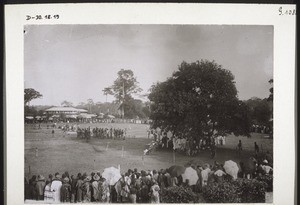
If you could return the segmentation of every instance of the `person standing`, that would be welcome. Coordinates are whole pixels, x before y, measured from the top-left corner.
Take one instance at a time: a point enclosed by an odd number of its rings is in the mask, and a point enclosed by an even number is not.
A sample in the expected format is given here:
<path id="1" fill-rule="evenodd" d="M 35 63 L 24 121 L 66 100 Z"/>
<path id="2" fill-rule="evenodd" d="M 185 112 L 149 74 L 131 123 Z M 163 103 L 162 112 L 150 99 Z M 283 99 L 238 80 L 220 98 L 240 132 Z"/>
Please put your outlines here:
<path id="1" fill-rule="evenodd" d="M 67 177 L 66 176 L 63 180 L 63 182 L 61 188 L 61 202 L 70 202 L 71 196 L 71 185 L 69 183 L 69 178 Z"/>
<path id="2" fill-rule="evenodd" d="M 216 146 L 214 142 L 212 142 L 211 146 L 210 150 L 211 148 L 211 157 L 212 159 L 215 158 L 216 154 Z"/>
<path id="3" fill-rule="evenodd" d="M 33 175 L 31 179 L 29 181 L 29 199 L 37 200 L 37 191 L 36 187 L 37 179 L 36 175 Z"/>
<path id="4" fill-rule="evenodd" d="M 254 148 L 256 157 L 257 156 L 259 152 L 259 147 L 255 141 L 254 144 Z"/>
<path id="5" fill-rule="evenodd" d="M 46 184 L 44 191 L 44 201 L 51 203 L 54 201 L 53 192 L 52 193 L 51 188 L 52 180 L 48 180 L 47 179 Z"/>
<path id="6" fill-rule="evenodd" d="M 76 201 L 76 190 L 77 178 L 74 177 L 74 175 L 71 175 L 71 203 L 75 203 Z"/>
<path id="7" fill-rule="evenodd" d="M 169 186 L 173 187 L 178 185 L 178 181 L 177 177 L 173 176 L 172 178 L 171 176 L 171 185 Z"/>
<path id="8" fill-rule="evenodd" d="M 93 177 L 94 182 L 93 180 L 92 184 L 93 192 L 93 197 L 96 202 L 99 202 L 100 200 L 99 195 L 100 197 L 99 190 L 99 184 L 100 176 L 97 174 L 96 173 Z"/>
<path id="9" fill-rule="evenodd" d="M 51 185 L 51 190 L 53 193 L 54 202 L 59 203 L 61 202 L 60 197 L 61 185 L 62 187 L 61 176 L 58 174 L 60 173 L 56 173 Z"/>
<path id="10" fill-rule="evenodd" d="M 91 202 L 91 191 L 90 186 L 91 176 L 87 176 L 83 181 L 83 183 L 81 187 L 83 192 L 83 202 L 86 203 Z"/>
<path id="11" fill-rule="evenodd" d="M 151 203 L 155 204 L 159 204 L 160 203 L 160 199 L 159 194 L 160 189 L 157 183 L 158 182 L 154 182 L 154 184 L 151 188 Z"/>
<path id="12" fill-rule="evenodd" d="M 44 198 L 44 189 L 46 184 L 45 183 L 45 179 L 42 175 L 38 175 L 37 181 L 38 180 L 36 183 L 37 196 L 37 200 L 43 200 Z"/>
<path id="13" fill-rule="evenodd" d="M 77 202 L 82 202 L 82 190 L 81 188 L 83 184 L 83 178 L 81 174 L 82 173 L 78 173 L 77 178 L 76 188 L 77 192 Z"/>
<path id="14" fill-rule="evenodd" d="M 110 201 L 110 186 L 106 180 L 104 179 L 106 178 L 103 178 L 102 187 L 102 202 L 107 203 L 111 202 Z"/>
<path id="15" fill-rule="evenodd" d="M 201 171 L 202 185 L 202 187 L 206 185 L 207 185 L 209 173 L 211 172 L 210 166 L 207 164 L 205 164 L 204 168 L 205 166 L 204 170 Z"/>
<path id="16" fill-rule="evenodd" d="M 129 198 L 131 203 L 137 203 L 137 190 L 135 186 L 133 185 L 130 186 L 130 191 Z"/>
<path id="17" fill-rule="evenodd" d="M 237 152 L 240 157 L 242 150 L 243 149 L 241 140 L 239 140 L 239 142 L 237 146 Z"/>

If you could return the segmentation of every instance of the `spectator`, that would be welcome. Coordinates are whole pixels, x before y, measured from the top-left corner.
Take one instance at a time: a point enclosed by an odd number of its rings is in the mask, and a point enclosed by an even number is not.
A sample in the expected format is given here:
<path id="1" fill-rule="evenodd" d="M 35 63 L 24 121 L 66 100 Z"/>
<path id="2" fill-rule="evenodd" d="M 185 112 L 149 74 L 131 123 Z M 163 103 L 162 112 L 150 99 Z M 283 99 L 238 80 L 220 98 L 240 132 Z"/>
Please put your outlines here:
<path id="1" fill-rule="evenodd" d="M 61 177 L 58 172 L 57 174 L 56 172 L 55 177 L 52 182 L 51 185 L 51 192 L 53 192 L 53 196 L 54 202 L 59 203 L 61 202 L 60 197 L 61 185 L 62 187 Z"/>
<path id="2" fill-rule="evenodd" d="M 259 147 L 255 141 L 254 144 L 254 148 L 256 157 L 259 152 Z"/>
<path id="3" fill-rule="evenodd" d="M 37 192 L 36 185 L 37 179 L 36 175 L 33 175 L 31 179 L 29 181 L 29 199 L 37 200 Z"/>
<path id="4" fill-rule="evenodd" d="M 63 180 L 63 182 L 61 188 L 61 202 L 70 202 L 71 200 L 71 185 L 69 183 L 69 178 L 67 177 L 66 176 Z"/>
<path id="5" fill-rule="evenodd" d="M 100 178 L 99 175 L 95 174 L 93 177 L 94 182 L 93 180 L 92 184 L 93 192 L 93 197 L 96 202 L 99 202 L 100 200 L 99 186 L 99 182 Z"/>
<path id="6" fill-rule="evenodd" d="M 151 203 L 158 204 L 160 203 L 159 193 L 160 189 L 156 181 L 153 186 L 151 188 L 151 194 L 152 192 L 151 197 Z"/>
<path id="7" fill-rule="evenodd" d="M 77 178 L 76 188 L 77 190 L 77 202 L 82 202 L 83 198 L 82 188 L 81 188 L 83 184 L 83 176 L 81 176 L 81 173 L 78 173 Z"/>
<path id="8" fill-rule="evenodd" d="M 46 184 L 45 183 L 45 179 L 42 175 L 38 175 L 37 181 L 38 180 L 36 183 L 37 196 L 37 200 L 44 200 L 44 189 Z"/>

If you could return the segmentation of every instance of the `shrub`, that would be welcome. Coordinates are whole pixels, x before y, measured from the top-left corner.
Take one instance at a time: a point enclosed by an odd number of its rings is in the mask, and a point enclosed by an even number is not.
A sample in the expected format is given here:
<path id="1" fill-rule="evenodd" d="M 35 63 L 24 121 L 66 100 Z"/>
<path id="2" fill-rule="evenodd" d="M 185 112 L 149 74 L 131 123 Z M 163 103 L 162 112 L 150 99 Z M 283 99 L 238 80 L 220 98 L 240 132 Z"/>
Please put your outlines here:
<path id="1" fill-rule="evenodd" d="M 267 184 L 266 191 L 268 192 L 272 192 L 273 190 L 273 176 L 271 175 L 263 175 L 256 178 L 258 179 L 256 180 L 264 182 Z"/>
<path id="2" fill-rule="evenodd" d="M 265 193 L 267 185 L 266 183 L 259 181 L 255 179 L 239 179 L 233 182 L 235 185 L 235 186 L 239 187 L 239 193 L 241 200 L 242 203 L 264 203 L 265 201 Z"/>
<path id="3" fill-rule="evenodd" d="M 203 196 L 206 202 L 211 203 L 265 203 L 265 193 L 267 185 L 265 182 L 259 181 L 254 179 L 250 180 L 246 179 L 238 179 L 234 181 L 225 181 L 217 183 L 213 183 L 208 185 L 203 188 Z"/>
<path id="4" fill-rule="evenodd" d="M 190 188 L 186 187 L 182 187 L 175 186 L 173 187 L 169 187 L 165 189 L 161 192 L 161 202 L 164 203 L 191 203 L 189 202 L 197 203 L 198 201 L 198 197 Z"/>
<path id="5" fill-rule="evenodd" d="M 233 182 L 228 181 L 225 181 L 217 183 L 212 183 L 204 187 L 203 188 L 203 196 L 206 202 L 211 203 L 237 203 L 241 202 L 239 196 L 238 189 L 239 188 L 232 183 Z"/>

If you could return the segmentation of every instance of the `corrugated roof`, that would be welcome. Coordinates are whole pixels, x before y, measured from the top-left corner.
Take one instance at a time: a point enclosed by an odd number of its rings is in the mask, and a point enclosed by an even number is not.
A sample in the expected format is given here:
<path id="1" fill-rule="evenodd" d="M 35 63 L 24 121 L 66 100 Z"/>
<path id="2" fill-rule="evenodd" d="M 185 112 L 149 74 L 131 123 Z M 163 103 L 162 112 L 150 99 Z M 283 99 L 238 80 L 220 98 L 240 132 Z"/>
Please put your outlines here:
<path id="1" fill-rule="evenodd" d="M 51 111 L 55 112 L 59 111 L 64 112 L 87 112 L 87 110 L 74 108 L 75 107 L 54 107 L 44 110 L 47 112 L 53 112 Z"/>

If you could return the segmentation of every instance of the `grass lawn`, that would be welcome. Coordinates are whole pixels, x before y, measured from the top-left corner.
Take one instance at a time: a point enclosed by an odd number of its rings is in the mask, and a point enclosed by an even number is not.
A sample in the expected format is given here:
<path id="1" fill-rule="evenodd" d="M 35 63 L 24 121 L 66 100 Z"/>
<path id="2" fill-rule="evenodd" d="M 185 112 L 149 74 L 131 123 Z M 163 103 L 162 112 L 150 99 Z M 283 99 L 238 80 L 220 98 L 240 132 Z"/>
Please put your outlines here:
<path id="1" fill-rule="evenodd" d="M 148 125 L 140 124 L 116 124 L 98 123 L 96 124 L 80 124 L 79 127 L 114 127 L 123 129 L 127 128 L 127 133 L 130 137 L 125 140 L 99 139 L 92 138 L 88 143 L 82 139 L 78 139 L 75 134 L 64 135 L 60 129 L 55 129 L 55 133 L 53 137 L 51 133 L 51 128 L 47 129 L 45 124 L 41 124 L 41 129 L 37 129 L 34 125 L 25 125 L 25 174 L 28 175 L 30 169 L 31 175 L 40 174 L 47 176 L 56 172 L 62 173 L 67 171 L 71 174 L 77 175 L 78 172 L 85 172 L 89 173 L 93 171 L 102 171 L 107 167 L 120 165 L 122 172 L 135 168 L 148 170 L 167 168 L 175 164 L 182 165 L 193 159 L 196 159 L 204 163 L 211 163 L 216 160 L 222 163 L 230 159 L 237 162 L 252 155 L 254 151 L 254 140 L 266 151 L 267 149 L 273 154 L 273 140 L 264 138 L 264 135 L 255 133 L 251 138 L 230 136 L 226 137 L 226 144 L 222 146 L 218 146 L 216 158 L 211 160 L 209 151 L 202 151 L 199 155 L 191 157 L 179 153 L 175 153 L 175 163 L 174 162 L 174 152 L 167 150 L 158 150 L 153 152 L 149 155 L 143 156 L 144 147 L 152 140 L 147 138 L 147 133 Z M 237 156 L 235 149 L 239 139 L 243 141 L 244 150 L 241 156 Z M 36 147 L 38 150 L 36 153 Z"/>

